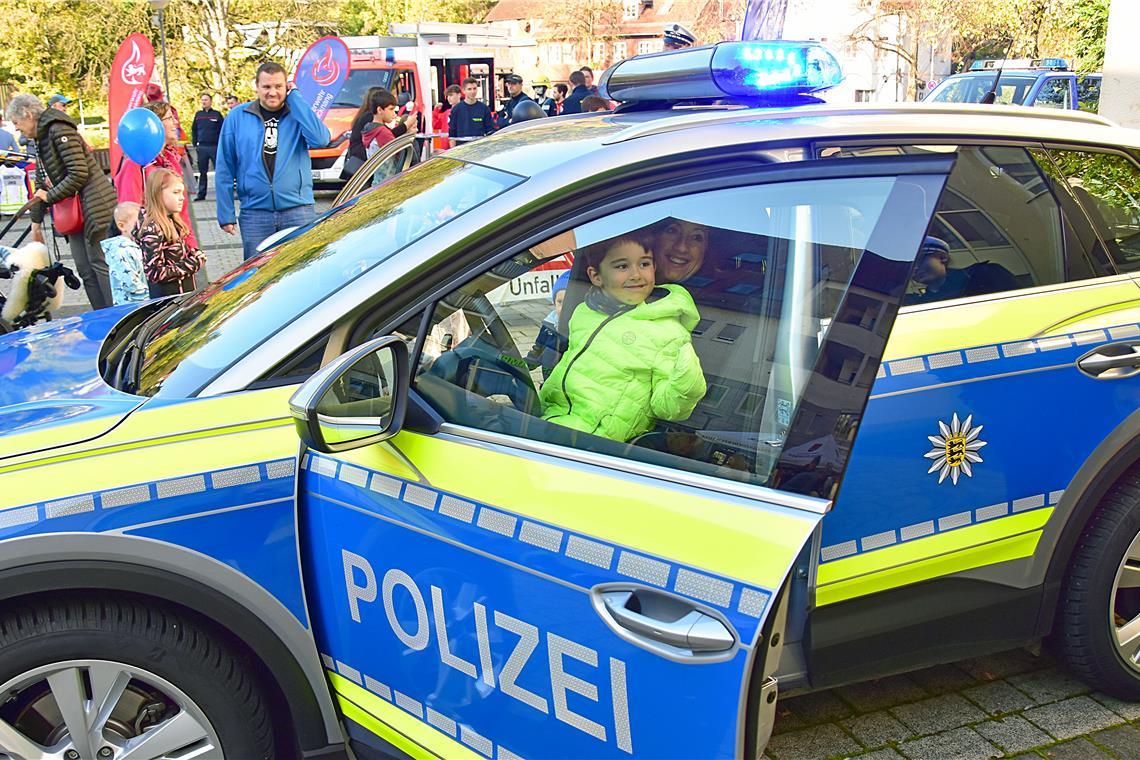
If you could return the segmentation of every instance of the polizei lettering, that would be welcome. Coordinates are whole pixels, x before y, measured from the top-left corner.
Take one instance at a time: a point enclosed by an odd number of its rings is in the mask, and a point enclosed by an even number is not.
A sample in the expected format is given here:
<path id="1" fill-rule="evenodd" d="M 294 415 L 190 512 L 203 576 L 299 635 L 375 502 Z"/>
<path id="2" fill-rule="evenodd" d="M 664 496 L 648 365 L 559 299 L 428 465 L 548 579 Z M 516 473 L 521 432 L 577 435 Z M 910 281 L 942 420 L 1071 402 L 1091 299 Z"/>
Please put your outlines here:
<path id="1" fill-rule="evenodd" d="M 620 750 L 632 754 L 633 746 L 628 716 L 625 662 L 612 657 L 601 667 L 597 651 L 559 635 L 540 631 L 538 627 L 503 612 L 473 602 L 472 618 L 479 662 L 465 659 L 451 651 L 449 642 L 456 639 L 448 633 L 443 590 L 433 585 L 424 593 L 409 574 L 397 568 L 388 569 L 380 580 L 367 558 L 342 549 L 343 570 L 349 613 L 354 623 L 362 623 L 362 607 L 379 601 L 393 634 L 408 649 L 421 652 L 428 649 L 434 627 L 439 662 L 546 715 L 553 714 L 556 719 L 603 742 L 612 740 Z M 567 703 L 567 692 L 572 692 L 595 703 L 599 702 L 599 684 L 610 691 L 612 714 L 604 717 L 598 709 L 591 716 L 574 712 Z M 490 629 L 492 625 L 512 635 L 495 639 L 514 643 L 510 651 L 498 652 L 502 666 L 497 674 L 493 666 Z M 519 680 L 524 672 L 531 674 L 531 682 L 536 668 L 543 668 L 550 689 L 543 695 L 520 686 Z M 565 664 L 568 659 L 599 670 L 597 679 L 587 680 L 567 672 Z M 396 601 L 408 597 L 414 611 L 414 620 L 397 618 Z M 546 662 L 533 656 L 544 639 L 547 652 Z M 580 674 L 583 668 L 575 666 L 574 670 Z"/>

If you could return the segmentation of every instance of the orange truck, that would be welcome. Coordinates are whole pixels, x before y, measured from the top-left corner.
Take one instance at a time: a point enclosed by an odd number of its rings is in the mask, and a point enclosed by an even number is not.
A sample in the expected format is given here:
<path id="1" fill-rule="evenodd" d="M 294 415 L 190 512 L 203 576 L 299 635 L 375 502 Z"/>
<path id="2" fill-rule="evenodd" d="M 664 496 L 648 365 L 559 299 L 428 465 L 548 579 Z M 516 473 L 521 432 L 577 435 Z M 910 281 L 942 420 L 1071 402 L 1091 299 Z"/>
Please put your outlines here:
<path id="1" fill-rule="evenodd" d="M 408 24 L 395 31 L 402 36 L 369 36 L 344 38 L 350 50 L 351 70 L 343 88 L 333 103 L 324 120 L 333 139 L 328 147 L 310 151 L 314 184 L 330 185 L 340 183 L 353 118 L 369 89 L 376 86 L 388 88 L 406 108 L 414 108 L 422 115 L 420 131 L 430 131 L 430 110 L 439 101 L 446 87 L 472 77 L 481 83 L 482 98 L 490 104 L 495 94 L 495 58 L 497 50 L 508 46 L 503 38 L 496 34 L 486 34 L 483 25 L 439 24 Z"/>

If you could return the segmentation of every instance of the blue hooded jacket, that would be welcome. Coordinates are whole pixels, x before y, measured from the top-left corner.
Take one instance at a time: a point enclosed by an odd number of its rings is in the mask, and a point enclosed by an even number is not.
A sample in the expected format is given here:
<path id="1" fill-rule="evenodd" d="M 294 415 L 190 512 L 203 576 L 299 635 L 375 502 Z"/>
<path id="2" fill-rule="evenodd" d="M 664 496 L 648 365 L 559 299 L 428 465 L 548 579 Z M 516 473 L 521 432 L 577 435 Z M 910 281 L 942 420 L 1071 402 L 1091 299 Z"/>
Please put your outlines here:
<path id="1" fill-rule="evenodd" d="M 270 183 L 262 157 L 264 128 L 257 100 L 235 107 L 224 120 L 219 141 L 216 168 L 218 222 L 220 226 L 237 223 L 233 195 L 227 191 L 237 179 L 237 196 L 243 209 L 284 210 L 313 203 L 311 163 L 308 150 L 326 146 L 330 140 L 328 128 L 315 116 L 306 100 L 295 90 L 291 90 L 285 100 L 286 111 L 279 121 L 278 145 L 273 179 Z"/>

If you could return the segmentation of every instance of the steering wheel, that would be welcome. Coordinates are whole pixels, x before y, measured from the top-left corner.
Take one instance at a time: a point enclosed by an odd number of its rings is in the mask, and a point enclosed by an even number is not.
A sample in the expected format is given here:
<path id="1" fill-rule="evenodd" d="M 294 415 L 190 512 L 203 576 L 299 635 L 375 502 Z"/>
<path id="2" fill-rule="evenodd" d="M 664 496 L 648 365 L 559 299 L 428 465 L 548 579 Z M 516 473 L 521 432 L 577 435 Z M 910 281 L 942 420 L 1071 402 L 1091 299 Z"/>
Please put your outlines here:
<path id="1" fill-rule="evenodd" d="M 506 396 L 517 410 L 533 415 L 540 407 L 537 392 L 525 365 L 518 366 L 513 358 L 501 351 L 494 345 L 473 335 L 451 350 L 443 353 L 433 362 L 428 372 L 448 382 L 485 398 L 497 395 Z"/>

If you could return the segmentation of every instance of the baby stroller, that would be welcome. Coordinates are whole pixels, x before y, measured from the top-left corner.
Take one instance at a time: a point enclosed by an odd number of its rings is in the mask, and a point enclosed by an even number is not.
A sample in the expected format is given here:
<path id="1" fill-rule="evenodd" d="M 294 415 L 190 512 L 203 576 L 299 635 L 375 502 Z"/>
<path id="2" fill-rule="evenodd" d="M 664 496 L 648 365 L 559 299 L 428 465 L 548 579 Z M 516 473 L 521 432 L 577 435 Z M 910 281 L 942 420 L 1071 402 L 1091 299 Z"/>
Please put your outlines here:
<path id="1" fill-rule="evenodd" d="M 16 247 L 0 246 L 0 279 L 12 279 L 12 286 L 7 297 L 0 293 L 0 335 L 51 319 L 51 312 L 57 310 L 62 303 L 63 291 L 60 280 L 73 290 L 82 286 L 79 278 L 58 260 L 52 262 L 47 248 L 43 243 L 33 242 L 21 245 L 31 227 L 20 236 Z M 31 201 L 20 209 L 0 232 L 2 238 L 35 201 Z"/>

